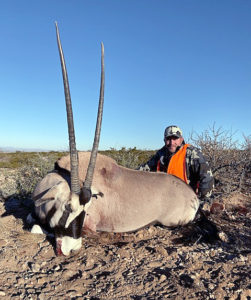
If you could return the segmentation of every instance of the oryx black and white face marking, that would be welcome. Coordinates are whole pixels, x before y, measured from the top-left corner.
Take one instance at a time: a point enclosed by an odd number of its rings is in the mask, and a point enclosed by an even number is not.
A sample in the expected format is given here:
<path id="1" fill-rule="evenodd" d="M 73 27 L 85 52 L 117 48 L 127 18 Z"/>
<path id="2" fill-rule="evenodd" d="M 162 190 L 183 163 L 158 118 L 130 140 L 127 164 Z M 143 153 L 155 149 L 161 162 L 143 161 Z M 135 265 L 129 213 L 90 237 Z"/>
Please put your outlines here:
<path id="1" fill-rule="evenodd" d="M 84 220 L 85 214 L 84 207 L 83 205 L 79 205 L 77 210 L 73 211 L 71 208 L 70 204 L 65 204 L 59 199 L 47 199 L 46 203 L 44 198 L 42 206 L 39 211 L 44 211 L 45 220 L 40 219 L 42 228 L 37 224 L 33 225 L 31 232 L 35 233 L 47 233 L 52 231 L 55 237 L 56 243 L 56 251 L 57 255 L 69 255 L 72 250 L 79 250 L 81 246 L 82 240 L 81 236 L 82 232 L 82 228 Z M 47 228 L 43 228 L 45 224 Z"/>
<path id="2" fill-rule="evenodd" d="M 70 192 L 69 177 L 69 173 L 65 172 L 63 175 L 59 168 L 56 172 L 52 172 L 47 175 L 47 179 L 43 179 L 48 188 L 44 191 L 41 192 L 37 191 L 37 196 L 33 196 L 35 207 L 35 215 L 38 222 L 32 229 L 33 233 L 53 232 L 56 240 L 56 250 L 57 254 L 61 254 L 68 255 L 71 250 L 78 250 L 81 246 L 81 237 L 85 214 L 85 208 L 88 207 L 90 200 L 93 194 L 91 190 L 82 187 L 79 196 Z M 41 225 L 42 229 L 37 225 Z"/>
<path id="3" fill-rule="evenodd" d="M 80 210 L 80 213 L 76 212 L 71 212 L 67 209 L 63 214 L 59 221 L 59 223 L 53 228 L 55 233 L 56 243 L 56 249 L 57 255 L 69 255 L 72 250 L 76 251 L 80 249 L 81 248 L 82 240 L 81 236 L 82 232 L 82 228 L 84 220 L 85 214 L 84 210 Z M 75 215 L 78 214 L 77 216 Z"/>
<path id="4" fill-rule="evenodd" d="M 75 199 L 76 203 L 76 207 L 72 210 L 72 204 L 64 204 L 60 201 L 61 205 L 59 207 L 53 206 L 46 216 L 46 223 L 50 225 L 55 234 L 56 242 L 56 251 L 58 255 L 69 255 L 71 250 L 79 250 L 81 246 L 82 242 L 81 233 L 82 235 L 82 230 L 85 214 L 84 205 L 80 205 L 79 199 Z M 81 201 L 83 203 L 89 202 L 89 198 Z M 85 194 L 81 192 L 81 195 Z"/>

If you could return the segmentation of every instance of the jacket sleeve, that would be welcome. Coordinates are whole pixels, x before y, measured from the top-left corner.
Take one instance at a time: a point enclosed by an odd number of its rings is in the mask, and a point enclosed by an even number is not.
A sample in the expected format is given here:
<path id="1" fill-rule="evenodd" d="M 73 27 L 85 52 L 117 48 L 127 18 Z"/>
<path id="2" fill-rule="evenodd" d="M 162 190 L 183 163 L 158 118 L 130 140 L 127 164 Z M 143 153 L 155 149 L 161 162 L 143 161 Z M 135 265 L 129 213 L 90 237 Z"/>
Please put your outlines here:
<path id="1" fill-rule="evenodd" d="M 157 165 L 159 160 L 161 156 L 161 150 L 158 150 L 146 163 L 141 165 L 138 169 L 144 171 L 149 171 L 156 172 L 157 170 Z"/>
<path id="2" fill-rule="evenodd" d="M 198 195 L 200 199 L 209 198 L 211 195 L 214 185 L 214 179 L 209 165 L 205 158 L 199 149 L 195 148 L 193 148 L 190 153 L 190 158 L 188 159 L 189 171 L 189 176 L 190 184 L 194 190 L 198 188 Z M 198 183 L 198 187 L 197 188 L 197 183 Z"/>

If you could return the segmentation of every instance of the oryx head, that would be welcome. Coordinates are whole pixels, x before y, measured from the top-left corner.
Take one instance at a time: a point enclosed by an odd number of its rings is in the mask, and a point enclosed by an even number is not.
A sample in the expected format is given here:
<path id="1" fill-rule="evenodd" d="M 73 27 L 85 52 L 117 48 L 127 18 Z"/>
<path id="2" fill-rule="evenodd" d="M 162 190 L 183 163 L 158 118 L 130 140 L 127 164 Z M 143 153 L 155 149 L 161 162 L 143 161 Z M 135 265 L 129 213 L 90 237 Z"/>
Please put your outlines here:
<path id="1" fill-rule="evenodd" d="M 71 170 L 70 187 L 71 191 L 70 195 L 69 204 L 65 206 L 65 210 L 62 217 L 59 222 L 54 228 L 56 237 L 56 246 L 57 254 L 61 254 L 68 255 L 71 250 L 78 250 L 81 246 L 82 240 L 81 236 L 83 223 L 85 214 L 85 205 L 90 201 L 91 195 L 91 187 L 98 149 L 101 128 L 104 96 L 104 47 L 102 42 L 101 45 L 101 78 L 100 91 L 99 104 L 96 127 L 92 151 L 84 183 L 80 188 L 78 158 L 78 154 L 76 147 L 74 127 L 71 101 L 69 85 L 66 67 L 62 48 L 57 23 L 55 23 L 56 27 L 57 40 L 61 64 L 63 78 L 67 116 L 70 154 Z"/>

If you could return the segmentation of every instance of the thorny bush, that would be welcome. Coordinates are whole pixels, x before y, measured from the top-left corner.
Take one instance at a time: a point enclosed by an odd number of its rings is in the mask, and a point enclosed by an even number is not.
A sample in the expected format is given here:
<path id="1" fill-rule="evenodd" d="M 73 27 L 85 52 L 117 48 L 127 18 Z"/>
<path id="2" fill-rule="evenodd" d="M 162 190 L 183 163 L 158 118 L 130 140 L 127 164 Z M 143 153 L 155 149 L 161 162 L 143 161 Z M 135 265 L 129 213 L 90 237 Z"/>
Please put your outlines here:
<path id="1" fill-rule="evenodd" d="M 216 128 L 214 123 L 214 125 L 200 134 L 194 132 L 191 134 L 189 139 L 193 145 L 198 147 L 206 157 L 211 167 L 215 180 L 215 196 L 221 196 L 222 193 L 227 194 L 237 190 L 246 193 L 251 193 L 250 187 L 251 185 L 251 136 L 244 136 L 244 142 L 241 146 L 234 138 L 234 133 L 231 131 L 226 131 L 221 128 L 222 127 Z"/>

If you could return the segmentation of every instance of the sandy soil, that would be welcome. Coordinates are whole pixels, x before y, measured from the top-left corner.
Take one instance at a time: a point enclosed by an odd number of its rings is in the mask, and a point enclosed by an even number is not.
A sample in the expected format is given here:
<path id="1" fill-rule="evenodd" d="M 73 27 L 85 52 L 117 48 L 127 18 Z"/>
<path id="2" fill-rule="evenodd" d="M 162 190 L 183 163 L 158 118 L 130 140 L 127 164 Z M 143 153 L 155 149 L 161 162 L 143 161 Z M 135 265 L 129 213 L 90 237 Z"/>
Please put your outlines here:
<path id="1" fill-rule="evenodd" d="M 121 235 L 104 233 L 93 236 L 84 236 L 82 249 L 77 253 L 68 257 L 59 257 L 55 256 L 53 240 L 43 235 L 33 235 L 26 229 L 25 218 L 30 209 L 30 202 L 13 197 L 6 199 L 0 199 L 0 252 L 0 298 L 7 299 L 218 299 L 251 299 L 250 263 L 251 259 L 251 197 L 237 193 L 220 200 L 221 206 L 210 208 L 214 213 L 209 216 L 216 224 L 220 232 L 221 239 L 212 243 L 204 243 L 195 237 L 191 238 L 190 228 L 177 228 L 172 230 L 155 225 L 136 232 Z"/>

